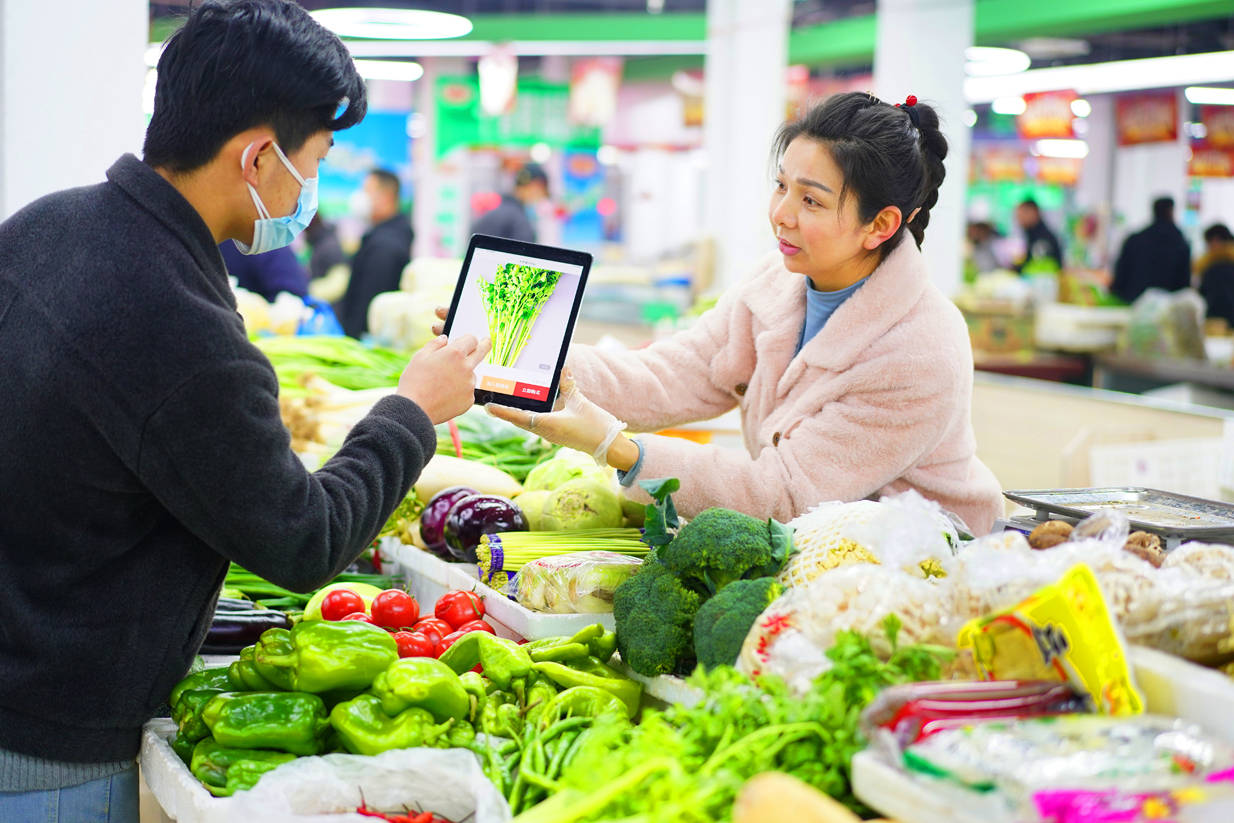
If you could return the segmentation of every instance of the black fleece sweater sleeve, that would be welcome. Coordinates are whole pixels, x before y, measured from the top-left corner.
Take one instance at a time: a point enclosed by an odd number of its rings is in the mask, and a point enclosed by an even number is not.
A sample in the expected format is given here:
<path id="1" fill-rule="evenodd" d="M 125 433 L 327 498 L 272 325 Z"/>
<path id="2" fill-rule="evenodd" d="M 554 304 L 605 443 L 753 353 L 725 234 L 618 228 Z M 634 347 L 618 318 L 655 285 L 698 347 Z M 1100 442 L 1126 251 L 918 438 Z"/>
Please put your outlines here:
<path id="1" fill-rule="evenodd" d="M 178 521 L 220 554 L 271 581 L 298 592 L 318 587 L 340 572 L 367 547 L 410 488 L 435 450 L 436 436 L 430 419 L 415 403 L 396 395 L 384 399 L 353 429 L 336 455 L 315 473 L 309 473 L 290 448 L 290 437 L 280 420 L 276 378 L 267 364 L 241 358 L 206 370 L 186 380 L 151 415 L 144 426 L 138 472 L 147 486 Z"/>

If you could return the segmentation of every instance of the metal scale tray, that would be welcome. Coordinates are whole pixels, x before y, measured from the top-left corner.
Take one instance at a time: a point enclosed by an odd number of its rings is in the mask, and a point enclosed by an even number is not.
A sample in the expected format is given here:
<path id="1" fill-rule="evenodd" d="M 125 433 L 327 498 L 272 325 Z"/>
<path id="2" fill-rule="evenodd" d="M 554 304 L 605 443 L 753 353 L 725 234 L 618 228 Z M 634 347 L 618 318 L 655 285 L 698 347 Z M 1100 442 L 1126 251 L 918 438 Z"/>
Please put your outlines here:
<path id="1" fill-rule="evenodd" d="M 1154 533 L 1166 540 L 1168 548 L 1191 539 L 1234 544 L 1234 505 L 1142 487 L 1108 487 L 1095 488 L 1005 491 L 1005 498 L 1035 511 L 1035 522 L 1061 518 L 1078 521 L 1100 511 L 1120 511 L 1127 516 L 1133 529 Z"/>

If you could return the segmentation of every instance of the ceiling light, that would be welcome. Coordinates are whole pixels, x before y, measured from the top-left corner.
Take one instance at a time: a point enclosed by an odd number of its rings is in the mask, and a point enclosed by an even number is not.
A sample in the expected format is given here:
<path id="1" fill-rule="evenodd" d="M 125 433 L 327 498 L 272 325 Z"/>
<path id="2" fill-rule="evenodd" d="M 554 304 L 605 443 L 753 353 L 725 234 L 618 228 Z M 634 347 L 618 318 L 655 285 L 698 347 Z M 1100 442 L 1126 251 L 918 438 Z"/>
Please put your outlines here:
<path id="1" fill-rule="evenodd" d="M 1205 124 L 1201 122 L 1189 122 L 1184 124 L 1184 128 L 1188 136 L 1194 139 L 1201 140 L 1207 138 L 1207 129 Z"/>
<path id="2" fill-rule="evenodd" d="M 311 16 L 320 24 L 341 37 L 388 40 L 418 40 L 454 38 L 464 36 L 472 32 L 472 24 L 466 17 L 441 12 L 411 9 L 377 8 L 332 8 L 310 12 Z"/>
<path id="3" fill-rule="evenodd" d="M 1066 139 L 1041 139 L 1034 144 L 1033 153 L 1039 156 L 1054 158 L 1060 158 L 1081 159 L 1087 156 L 1089 151 L 1088 145 L 1084 140 Z"/>
<path id="4" fill-rule="evenodd" d="M 1021 115 L 1026 111 L 1027 107 L 1026 103 L 1023 97 L 1016 96 L 1014 97 L 1002 97 L 994 99 L 991 106 L 993 112 L 1002 115 Z"/>
<path id="5" fill-rule="evenodd" d="M 533 161 L 540 164 L 546 163 L 551 159 L 552 151 L 549 145 L 545 143 L 536 143 L 530 147 L 530 156 Z"/>
<path id="6" fill-rule="evenodd" d="M 1045 60 L 1072 57 L 1080 57 L 1088 55 L 1091 51 L 1091 47 L 1087 41 L 1081 39 L 1046 37 L 1032 37 L 1019 41 L 1016 45 L 1034 59 Z"/>
<path id="7" fill-rule="evenodd" d="M 1199 105 L 1234 105 L 1234 88 L 1222 88 L 1193 86 L 1185 89 L 1185 97 L 1191 103 Z"/>
<path id="8" fill-rule="evenodd" d="M 1086 118 L 1091 115 L 1092 111 L 1091 103 L 1087 100 L 1082 98 L 1078 98 L 1071 101 L 1070 106 L 1072 113 L 1079 118 Z"/>
<path id="9" fill-rule="evenodd" d="M 620 157 L 617 149 L 610 145 L 603 145 L 597 151 L 597 159 L 600 164 L 605 165 L 615 165 Z"/>
<path id="10" fill-rule="evenodd" d="M 970 47 L 965 49 L 965 72 L 970 76 L 989 76 L 1013 74 L 1027 70 L 1031 64 L 1031 58 L 1024 52 L 1016 49 L 989 47 Z"/>
<path id="11" fill-rule="evenodd" d="M 963 121 L 966 126 L 970 128 L 974 127 L 977 123 L 978 119 L 976 112 L 971 109 L 967 109 L 963 114 Z"/>
<path id="12" fill-rule="evenodd" d="M 361 77 L 371 80 L 385 80 L 411 82 L 420 79 L 423 75 L 423 68 L 419 63 L 407 61 L 375 60 L 360 59 L 354 61 L 357 70 Z"/>
<path id="13" fill-rule="evenodd" d="M 965 96 L 970 103 L 989 102 L 1006 95 L 1057 90 L 1074 90 L 1080 94 L 1094 94 L 1234 81 L 1234 51 L 1225 51 L 1037 69 L 995 77 L 970 77 L 965 80 Z"/>

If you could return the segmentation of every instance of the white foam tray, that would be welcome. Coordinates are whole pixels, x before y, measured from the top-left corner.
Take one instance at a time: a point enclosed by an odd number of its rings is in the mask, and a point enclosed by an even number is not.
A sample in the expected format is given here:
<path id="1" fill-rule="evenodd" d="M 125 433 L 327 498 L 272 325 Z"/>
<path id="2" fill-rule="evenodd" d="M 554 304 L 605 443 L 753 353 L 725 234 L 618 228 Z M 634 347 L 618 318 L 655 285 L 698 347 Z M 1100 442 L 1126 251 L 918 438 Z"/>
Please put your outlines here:
<path id="1" fill-rule="evenodd" d="M 446 592 L 455 589 L 474 591 L 484 599 L 486 617 L 503 636 L 535 640 L 549 637 L 568 636 L 592 624 L 599 623 L 611 630 L 614 626 L 613 614 L 548 614 L 529 610 L 479 580 L 476 566 L 466 563 L 448 563 L 414 546 L 394 542 L 395 544 L 383 543 L 382 551 L 395 557 L 412 593 L 418 599 L 423 614 L 430 615 L 435 600 Z"/>

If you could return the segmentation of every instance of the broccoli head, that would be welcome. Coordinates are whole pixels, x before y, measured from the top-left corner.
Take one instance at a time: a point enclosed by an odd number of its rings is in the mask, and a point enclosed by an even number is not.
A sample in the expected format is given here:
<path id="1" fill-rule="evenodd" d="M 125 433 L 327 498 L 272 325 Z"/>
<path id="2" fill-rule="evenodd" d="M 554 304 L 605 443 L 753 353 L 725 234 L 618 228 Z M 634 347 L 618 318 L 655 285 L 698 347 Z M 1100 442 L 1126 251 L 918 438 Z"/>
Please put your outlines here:
<path id="1" fill-rule="evenodd" d="M 699 594 L 688 589 L 666 568 L 650 556 L 636 574 L 619 585 L 614 592 L 613 608 L 618 646 L 622 659 L 635 671 L 646 676 L 686 672 L 693 667 L 692 629 L 694 617 L 702 602 Z"/>
<path id="2" fill-rule="evenodd" d="M 760 520 L 728 509 L 712 508 L 704 511 L 682 528 L 673 541 L 657 550 L 659 560 L 688 587 L 707 597 L 716 593 L 735 580 L 775 576 L 784 567 L 792 548 L 791 529 L 772 520 Z"/>
<path id="3" fill-rule="evenodd" d="M 702 605 L 695 618 L 693 630 L 694 647 L 698 663 L 708 669 L 718 666 L 731 666 L 736 662 L 749 630 L 762 613 L 784 590 L 771 576 L 759 579 L 734 581 Z"/>

